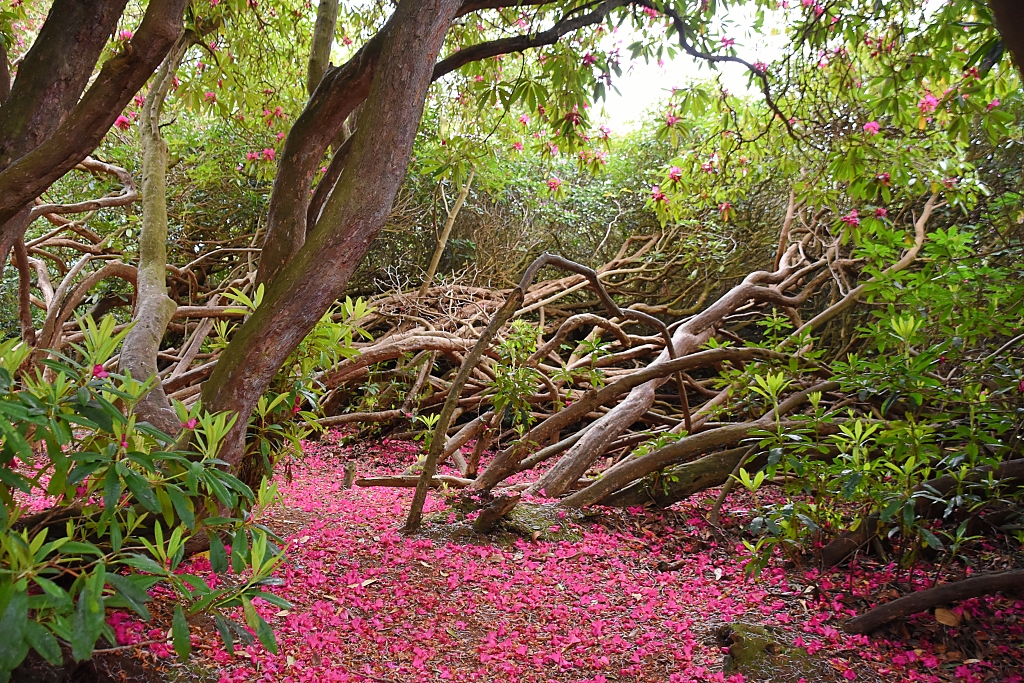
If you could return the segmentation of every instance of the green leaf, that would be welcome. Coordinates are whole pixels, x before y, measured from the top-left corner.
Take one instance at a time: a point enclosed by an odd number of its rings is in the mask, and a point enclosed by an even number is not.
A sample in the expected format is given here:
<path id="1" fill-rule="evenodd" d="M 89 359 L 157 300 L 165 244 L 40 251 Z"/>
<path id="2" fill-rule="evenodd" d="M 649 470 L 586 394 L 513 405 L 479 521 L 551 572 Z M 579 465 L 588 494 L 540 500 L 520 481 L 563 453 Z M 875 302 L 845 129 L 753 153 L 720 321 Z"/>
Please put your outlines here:
<path id="1" fill-rule="evenodd" d="M 25 638 L 28 644 L 48 662 L 54 666 L 60 666 L 63 662 L 63 654 L 58 642 L 49 629 L 34 621 L 30 620 L 25 623 Z"/>
<path id="2" fill-rule="evenodd" d="M 234 535 L 232 542 L 231 564 L 234 572 L 239 573 L 245 570 L 247 565 L 247 559 L 249 555 L 248 539 L 245 533 L 244 529 L 239 529 Z"/>
<path id="3" fill-rule="evenodd" d="M 944 545 L 939 538 L 928 529 L 921 527 L 919 530 L 927 545 L 932 548 L 938 550 L 944 550 Z"/>
<path id="4" fill-rule="evenodd" d="M 172 632 L 173 644 L 175 651 L 182 660 L 188 659 L 191 649 L 189 630 L 182 608 L 180 604 L 176 604 L 172 621 Z"/>
<path id="5" fill-rule="evenodd" d="M 133 568 L 153 574 L 163 575 L 167 573 L 164 568 L 152 558 L 139 554 L 132 554 L 124 562 Z"/>
<path id="6" fill-rule="evenodd" d="M 172 503 L 175 511 L 179 518 L 190 530 L 194 530 L 195 522 L 195 517 L 184 494 L 177 486 L 169 484 L 166 488 L 166 492 Z"/>
<path id="7" fill-rule="evenodd" d="M 122 490 L 120 480 L 115 467 L 109 467 L 104 480 L 104 507 L 105 511 L 114 511 Z"/>
<path id="8" fill-rule="evenodd" d="M 90 554 L 99 557 L 103 557 L 105 553 L 92 543 L 75 541 L 70 541 L 61 545 L 61 551 L 66 554 Z"/>
<path id="9" fill-rule="evenodd" d="M 0 617 L 0 671 L 10 671 L 17 667 L 27 654 L 28 648 L 24 638 L 26 625 L 28 621 L 28 598 L 27 591 L 13 586 L 8 586 L 6 592 L 10 593 L 5 609 Z"/>
<path id="10" fill-rule="evenodd" d="M 228 568 L 228 562 L 225 547 L 219 536 L 216 532 L 209 533 L 210 543 L 210 549 L 209 553 L 212 570 L 218 574 L 225 572 Z"/>
<path id="11" fill-rule="evenodd" d="M 65 589 L 59 586 L 52 581 L 43 577 L 35 576 L 33 580 L 44 592 L 47 596 L 51 598 L 55 607 L 62 610 L 62 611 L 71 607 L 73 603 L 71 598 Z"/>
<path id="12" fill-rule="evenodd" d="M 120 463 L 118 463 L 118 469 L 129 489 L 138 502 L 151 511 L 158 514 L 162 512 L 162 507 L 157 497 L 154 493 L 149 482 L 141 476 Z"/>
<path id="13" fill-rule="evenodd" d="M 283 609 L 291 609 L 294 605 L 280 596 L 267 592 L 260 592 L 254 597 L 259 597 L 274 605 Z"/>
<path id="14" fill-rule="evenodd" d="M 77 608 L 73 618 L 71 643 L 73 656 L 76 661 L 83 661 L 91 657 L 94 646 L 100 635 L 104 624 L 105 608 L 102 596 L 102 591 L 105 584 L 106 574 L 104 565 L 100 564 L 93 573 L 86 579 L 84 588 L 80 594 Z"/>
<path id="15" fill-rule="evenodd" d="M 276 639 L 273 631 L 270 627 L 257 612 L 248 598 L 241 595 L 246 622 L 249 626 L 255 630 L 258 638 L 267 650 L 273 654 L 277 654 L 278 650 Z"/>
<path id="16" fill-rule="evenodd" d="M 229 655 L 234 656 L 234 640 L 231 634 L 231 630 L 228 625 L 227 621 L 221 616 L 218 613 L 215 617 L 216 625 L 226 650 Z"/>
<path id="17" fill-rule="evenodd" d="M 151 614 L 145 604 L 152 599 L 148 592 L 137 585 L 130 578 L 111 573 L 106 576 L 107 583 L 115 589 L 118 595 L 122 597 L 130 608 L 138 614 L 143 620 L 148 621 L 151 619 Z"/>

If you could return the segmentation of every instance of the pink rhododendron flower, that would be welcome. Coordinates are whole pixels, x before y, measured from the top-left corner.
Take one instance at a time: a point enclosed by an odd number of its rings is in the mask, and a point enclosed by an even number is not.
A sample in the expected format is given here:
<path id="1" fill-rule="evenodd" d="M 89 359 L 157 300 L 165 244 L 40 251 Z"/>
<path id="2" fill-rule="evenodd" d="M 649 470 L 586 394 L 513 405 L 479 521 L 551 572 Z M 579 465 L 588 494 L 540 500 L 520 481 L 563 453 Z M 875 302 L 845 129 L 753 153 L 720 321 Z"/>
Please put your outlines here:
<path id="1" fill-rule="evenodd" d="M 133 99 L 135 105 L 140 107 L 144 105 L 145 101 L 145 97 L 140 94 L 136 94 Z"/>
<path id="2" fill-rule="evenodd" d="M 727 220 L 731 212 L 732 207 L 731 203 L 727 202 L 719 203 L 718 210 L 720 215 L 723 220 Z"/>
<path id="3" fill-rule="evenodd" d="M 876 208 L 874 214 L 876 218 L 883 218 L 887 216 L 887 209 L 884 207 Z"/>
<path id="4" fill-rule="evenodd" d="M 215 103 L 216 101 L 216 94 L 211 91 L 207 91 L 204 95 L 204 101 Z"/>
<path id="5" fill-rule="evenodd" d="M 582 64 L 586 66 L 596 64 L 597 59 L 594 55 L 589 52 L 587 52 L 582 59 Z"/>
<path id="6" fill-rule="evenodd" d="M 254 152 L 248 152 L 246 155 L 246 159 L 249 161 L 255 161 L 259 159 L 259 152 L 252 151 Z"/>
<path id="7" fill-rule="evenodd" d="M 109 374 L 104 368 L 101 364 L 95 364 L 92 370 L 92 377 L 102 379 L 108 378 Z"/>
<path id="8" fill-rule="evenodd" d="M 134 33 L 130 30 L 121 30 L 118 35 L 119 40 L 124 41 L 130 41 L 133 37 Z"/>
<path id="9" fill-rule="evenodd" d="M 659 203 L 663 202 L 667 202 L 667 198 L 658 185 L 654 185 L 652 189 L 651 197 L 654 202 Z"/>
<path id="10" fill-rule="evenodd" d="M 521 124 L 525 126 L 529 124 L 530 122 L 530 116 L 527 114 L 522 114 L 518 119 Z"/>
<path id="11" fill-rule="evenodd" d="M 936 110 L 939 100 L 930 92 L 920 99 L 917 105 L 922 114 L 930 114 Z"/>
<path id="12" fill-rule="evenodd" d="M 271 161 L 275 159 L 275 150 L 272 148 L 264 148 L 261 154 L 263 160 Z"/>
<path id="13" fill-rule="evenodd" d="M 713 171 L 715 166 L 710 162 L 705 162 L 700 165 L 703 172 L 709 173 Z"/>
<path id="14" fill-rule="evenodd" d="M 553 192 L 557 191 L 562 185 L 562 181 L 557 176 L 553 176 L 547 181 L 547 185 L 550 191 Z"/>
<path id="15" fill-rule="evenodd" d="M 986 109 L 989 111 L 997 107 L 1001 104 L 999 99 L 995 98 L 987 105 Z"/>
<path id="16" fill-rule="evenodd" d="M 767 64 L 761 61 L 757 61 L 752 64 L 754 70 L 763 73 L 767 71 Z"/>
<path id="17" fill-rule="evenodd" d="M 845 223 L 852 226 L 856 226 L 860 223 L 857 211 L 855 209 L 850 211 L 847 215 L 842 216 L 840 220 Z"/>
<path id="18" fill-rule="evenodd" d="M 181 423 L 181 427 L 190 430 L 194 430 L 198 423 L 197 418 L 190 418 L 185 422 Z"/>
<path id="19" fill-rule="evenodd" d="M 871 135 L 877 135 L 880 129 L 880 124 L 876 121 L 871 121 L 864 124 L 863 128 L 865 132 L 869 133 Z"/>
<path id="20" fill-rule="evenodd" d="M 723 46 L 727 48 L 735 45 L 735 40 L 727 37 L 722 37 L 720 40 Z"/>
<path id="21" fill-rule="evenodd" d="M 665 119 L 667 127 L 671 127 L 677 123 L 680 119 L 672 113 L 669 113 Z"/>
<path id="22" fill-rule="evenodd" d="M 523 146 L 522 142 L 517 141 L 513 143 L 512 144 L 512 148 L 517 151 L 523 151 Z"/>
<path id="23" fill-rule="evenodd" d="M 677 182 L 682 179 L 683 172 L 681 168 L 677 166 L 673 166 L 669 169 L 668 176 L 671 181 Z"/>
<path id="24" fill-rule="evenodd" d="M 113 126 L 121 130 L 127 130 L 132 126 L 131 121 L 127 116 L 121 115 L 117 117 Z"/>
<path id="25" fill-rule="evenodd" d="M 882 184 L 888 186 L 890 181 L 890 174 L 886 172 L 876 174 L 876 179 Z"/>

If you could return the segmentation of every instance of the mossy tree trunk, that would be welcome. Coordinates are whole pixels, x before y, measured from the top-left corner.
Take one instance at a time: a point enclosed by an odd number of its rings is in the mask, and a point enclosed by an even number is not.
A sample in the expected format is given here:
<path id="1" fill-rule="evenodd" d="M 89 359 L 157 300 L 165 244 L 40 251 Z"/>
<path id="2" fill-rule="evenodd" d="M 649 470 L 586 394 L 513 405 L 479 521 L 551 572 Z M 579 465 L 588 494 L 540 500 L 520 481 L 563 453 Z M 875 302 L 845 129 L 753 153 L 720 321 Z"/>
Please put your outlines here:
<path id="1" fill-rule="evenodd" d="M 164 391 L 158 375 L 157 355 L 167 327 L 177 307 L 167 293 L 166 278 L 166 244 L 168 232 L 166 197 L 167 145 L 160 134 L 159 123 L 164 103 L 175 74 L 188 45 L 186 33 L 172 49 L 158 71 L 141 112 L 139 127 L 142 155 L 142 223 L 139 238 L 139 262 L 136 287 L 137 296 L 132 328 L 124 340 L 119 362 L 120 369 L 140 380 L 152 379 L 154 385 L 136 405 L 137 415 L 168 434 L 176 434 L 181 427 Z"/>

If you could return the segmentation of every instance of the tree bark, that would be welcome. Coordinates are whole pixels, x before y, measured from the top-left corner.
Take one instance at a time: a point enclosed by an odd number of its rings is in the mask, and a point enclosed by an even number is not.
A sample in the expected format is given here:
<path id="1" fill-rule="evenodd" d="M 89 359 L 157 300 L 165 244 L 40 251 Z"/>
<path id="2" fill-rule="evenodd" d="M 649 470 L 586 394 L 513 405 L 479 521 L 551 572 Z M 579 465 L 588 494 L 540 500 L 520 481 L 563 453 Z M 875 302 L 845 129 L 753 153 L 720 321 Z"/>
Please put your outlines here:
<path id="1" fill-rule="evenodd" d="M 381 36 L 380 65 L 369 87 L 366 108 L 372 115 L 357 130 L 348 162 L 336 189 L 324 207 L 323 216 L 300 249 L 269 284 L 263 303 L 237 332 L 203 389 L 203 401 L 213 411 L 232 411 L 239 416 L 225 443 L 221 457 L 237 468 L 244 454 L 244 437 L 252 409 L 288 356 L 341 294 L 354 271 L 385 222 L 408 166 L 434 64 L 451 21 L 462 2 L 455 0 L 402 0 Z M 312 99 L 328 86 L 326 76 Z"/>
<path id="2" fill-rule="evenodd" d="M 671 480 L 652 484 L 642 480 L 601 501 L 611 506 L 622 507 L 638 506 L 651 503 L 661 507 L 666 507 L 695 493 L 726 483 L 738 464 L 744 459 L 747 449 L 734 448 L 718 453 L 714 453 L 666 471 L 671 473 Z M 715 439 L 715 445 L 730 445 L 746 435 L 746 432 L 725 434 L 723 439 Z M 690 452 L 697 452 L 707 450 L 708 446 L 702 444 Z M 719 429 L 706 433 L 713 436 Z"/>
<path id="3" fill-rule="evenodd" d="M 777 421 L 778 418 L 805 402 L 809 394 L 816 391 L 825 392 L 840 388 L 838 383 L 826 382 L 817 385 L 788 397 L 775 409 L 757 420 L 727 425 L 692 435 L 646 454 L 639 458 L 626 459 L 603 473 L 601 477 L 585 488 L 564 499 L 561 504 L 568 507 L 584 507 L 601 502 L 633 482 L 661 469 L 670 464 L 725 446 L 734 444 L 745 438 L 754 430 L 773 430 L 777 428 L 787 429 L 799 426 L 807 426 L 807 422 L 795 421 Z M 706 464 L 708 468 L 695 470 L 698 475 L 707 477 L 707 481 L 712 481 L 720 472 L 716 467 L 726 468 L 721 480 L 708 485 L 712 486 L 723 483 L 737 462 L 734 458 L 713 467 L 711 461 Z M 639 492 L 648 499 L 651 494 L 641 492 L 645 484 L 641 483 L 630 487 L 627 491 Z M 823 424 L 819 429 L 827 429 Z"/>
<path id="4" fill-rule="evenodd" d="M 136 290 L 137 294 L 134 325 L 124 340 L 119 360 L 119 368 L 139 380 L 153 380 L 153 385 L 135 406 L 135 412 L 141 418 L 167 434 L 174 435 L 180 431 L 180 424 L 159 380 L 157 357 L 164 334 L 177 306 L 167 293 L 167 270 L 166 247 L 168 228 L 166 191 L 167 145 L 160 135 L 159 124 L 163 106 L 173 78 L 188 45 L 183 36 L 170 52 L 158 71 L 141 113 L 139 129 L 142 152 L 142 223 L 139 238 L 139 261 Z"/>
<path id="5" fill-rule="evenodd" d="M 475 481 L 473 489 L 491 489 L 506 478 L 518 472 L 522 458 L 532 445 L 546 442 L 563 429 L 585 418 L 593 409 L 654 380 L 662 378 L 666 381 L 673 373 L 729 360 L 739 361 L 766 358 L 786 358 L 767 350 L 755 348 L 718 348 L 704 351 L 662 363 L 655 363 L 606 385 L 600 389 L 588 391 L 571 405 L 563 409 L 533 428 L 514 445 L 500 452 Z M 600 419 L 589 426 L 587 434 L 598 427 Z"/>
<path id="6" fill-rule="evenodd" d="M 314 177 L 328 147 L 335 138 L 344 121 L 367 96 L 375 76 L 383 45 L 396 24 L 397 12 L 380 31 L 372 38 L 344 65 L 328 69 L 317 86 L 305 108 L 289 131 L 281 155 L 268 210 L 267 229 L 257 273 L 257 283 L 268 284 L 301 249 L 312 227 L 307 230 L 306 216 Z"/>
<path id="7" fill-rule="evenodd" d="M 440 455 L 445 449 L 445 440 L 450 422 L 457 405 L 460 394 L 497 331 L 509 320 L 522 303 L 529 280 L 524 277 L 525 284 L 514 289 L 505 303 L 494 316 L 479 338 L 471 351 L 467 355 L 463 364 L 453 381 L 436 426 L 430 449 L 424 463 L 420 478 L 405 526 L 405 530 L 415 530 L 419 526 L 430 480 L 434 476 Z"/>
<path id="8" fill-rule="evenodd" d="M 4 265 L 8 259 L 12 248 L 21 240 L 25 230 L 31 222 L 31 209 L 26 204 L 15 216 L 10 219 L 6 225 L 0 227 L 0 276 L 2 276 Z"/>

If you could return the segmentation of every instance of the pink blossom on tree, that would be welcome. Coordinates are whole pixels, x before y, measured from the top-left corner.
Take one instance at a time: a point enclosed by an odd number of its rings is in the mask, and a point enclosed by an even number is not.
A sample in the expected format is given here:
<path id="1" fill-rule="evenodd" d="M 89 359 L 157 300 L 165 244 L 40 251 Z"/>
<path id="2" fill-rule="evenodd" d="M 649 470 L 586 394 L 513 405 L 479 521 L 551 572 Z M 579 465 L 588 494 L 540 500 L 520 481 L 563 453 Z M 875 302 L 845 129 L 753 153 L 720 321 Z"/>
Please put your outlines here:
<path id="1" fill-rule="evenodd" d="M 936 110 L 939 100 L 930 92 L 919 100 L 917 105 L 918 109 L 924 114 L 930 114 Z"/>

